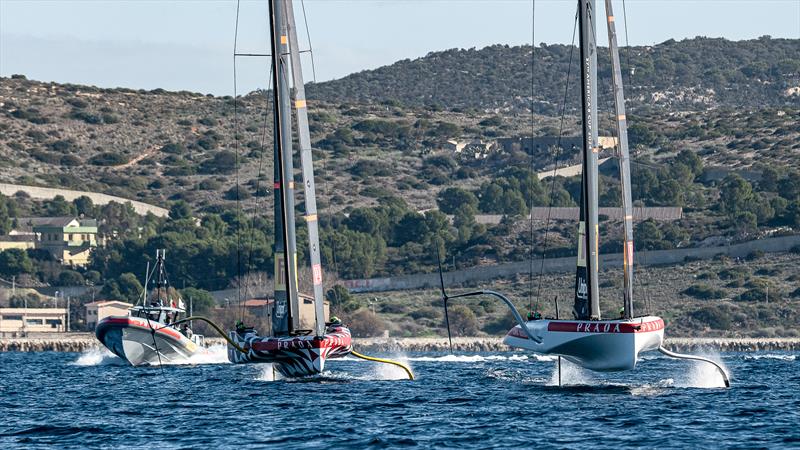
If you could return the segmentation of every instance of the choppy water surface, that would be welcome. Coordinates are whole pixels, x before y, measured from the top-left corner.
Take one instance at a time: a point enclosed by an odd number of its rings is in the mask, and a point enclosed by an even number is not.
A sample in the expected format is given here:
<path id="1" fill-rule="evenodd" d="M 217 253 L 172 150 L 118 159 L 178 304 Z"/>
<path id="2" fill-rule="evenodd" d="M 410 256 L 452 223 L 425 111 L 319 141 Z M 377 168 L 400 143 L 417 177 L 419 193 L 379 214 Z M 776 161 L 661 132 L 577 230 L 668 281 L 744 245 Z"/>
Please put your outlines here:
<path id="1" fill-rule="evenodd" d="M 701 363 L 672 360 L 650 353 L 635 371 L 611 374 L 588 373 L 565 365 L 562 369 L 562 387 L 557 386 L 554 360 L 522 354 L 413 354 L 406 357 L 418 377 L 416 381 L 400 381 L 404 374 L 398 369 L 358 360 L 331 361 L 324 376 L 305 380 L 272 380 L 272 371 L 265 366 L 224 364 L 224 348 L 218 348 L 214 356 L 195 365 L 133 368 L 104 352 L 70 353 L 0 353 L 0 448 L 34 448 L 54 445 L 60 448 L 112 447 L 257 448 L 404 447 L 408 446 L 464 448 L 569 447 L 615 448 L 622 447 L 800 447 L 800 353 L 729 353 L 720 355 L 732 376 L 732 389 L 722 389 L 719 375 Z"/>

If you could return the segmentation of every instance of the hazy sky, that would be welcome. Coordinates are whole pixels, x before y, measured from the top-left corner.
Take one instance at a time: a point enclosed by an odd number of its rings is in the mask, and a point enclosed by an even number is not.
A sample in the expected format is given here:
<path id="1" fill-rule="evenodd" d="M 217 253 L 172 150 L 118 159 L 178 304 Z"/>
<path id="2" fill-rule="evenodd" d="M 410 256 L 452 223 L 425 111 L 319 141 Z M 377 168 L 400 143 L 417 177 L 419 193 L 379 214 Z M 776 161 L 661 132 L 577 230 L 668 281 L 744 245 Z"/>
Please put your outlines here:
<path id="1" fill-rule="evenodd" d="M 226 95 L 233 92 L 232 61 L 236 0 L 91 0 L 0 0 L 0 76 L 21 73 L 38 80 L 89 84 L 105 87 L 160 88 Z M 321 81 L 450 48 L 482 47 L 496 43 L 516 45 L 532 42 L 532 0 L 304 0 L 315 58 L 316 78 Z M 696 36 L 722 37 L 737 40 L 763 36 L 800 38 L 800 0 L 626 0 L 630 44 L 650 44 Z M 536 0 L 536 43 L 569 43 L 576 4 L 574 0 Z M 239 52 L 266 52 L 267 45 L 266 3 L 261 0 L 240 1 Z M 266 59 L 249 59 L 238 63 L 240 94 L 266 84 Z M 304 29 L 300 0 L 294 0 L 299 28 Z M 622 18 L 622 1 L 614 0 L 615 14 Z M 313 79 L 307 59 L 304 70 L 307 80 Z M 605 29 L 599 29 L 598 41 L 606 41 Z M 309 43 L 304 31 L 299 38 L 305 48 Z"/>

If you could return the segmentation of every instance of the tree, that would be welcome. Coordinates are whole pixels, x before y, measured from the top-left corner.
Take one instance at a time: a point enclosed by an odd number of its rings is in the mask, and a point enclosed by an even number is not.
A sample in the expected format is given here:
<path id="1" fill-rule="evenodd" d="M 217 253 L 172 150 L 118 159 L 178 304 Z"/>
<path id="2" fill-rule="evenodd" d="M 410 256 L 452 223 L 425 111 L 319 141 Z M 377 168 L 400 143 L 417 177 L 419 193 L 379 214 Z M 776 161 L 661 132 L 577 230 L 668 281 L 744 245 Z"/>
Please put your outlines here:
<path id="1" fill-rule="evenodd" d="M 347 313 L 359 309 L 359 303 L 353 298 L 348 289 L 341 285 L 336 284 L 326 292 L 326 299 L 330 302 L 331 310 L 337 313 Z"/>
<path id="2" fill-rule="evenodd" d="M 778 172 L 772 166 L 767 166 L 763 169 L 761 178 L 759 182 L 759 186 L 760 190 L 768 192 L 775 192 L 778 188 L 778 184 L 779 176 Z"/>
<path id="3" fill-rule="evenodd" d="M 441 211 L 446 214 L 455 214 L 459 209 L 468 207 L 477 208 L 478 204 L 478 199 L 473 193 L 462 188 L 454 187 L 450 187 L 441 191 L 437 197 L 437 203 Z"/>
<path id="4" fill-rule="evenodd" d="M 470 241 L 474 233 L 477 224 L 475 220 L 475 215 L 476 211 L 475 207 L 469 206 L 459 208 L 456 212 L 453 219 L 453 225 L 457 231 L 457 239 L 460 244 L 465 244 Z"/>
<path id="5" fill-rule="evenodd" d="M 24 273 L 28 274 L 33 273 L 34 269 L 33 263 L 24 250 L 20 249 L 10 249 L 0 252 L 0 273 L 6 277 L 17 276 Z"/>
<path id="6" fill-rule="evenodd" d="M 123 300 L 132 303 L 137 303 L 143 291 L 143 288 L 134 274 L 129 272 L 121 274 L 118 278 L 107 281 L 104 285 L 101 294 L 111 299 Z"/>
<path id="7" fill-rule="evenodd" d="M 486 213 L 502 213 L 503 205 L 503 189 L 495 183 L 490 183 L 483 186 L 481 191 L 479 207 L 480 205 L 480 211 Z"/>
<path id="8" fill-rule="evenodd" d="M 181 295 L 188 309 L 191 301 L 192 311 L 193 314 L 202 314 L 207 312 L 216 306 L 216 302 L 213 296 L 208 291 L 191 287 L 180 290 Z"/>
<path id="9" fill-rule="evenodd" d="M 401 219 L 396 226 L 394 231 L 395 243 L 398 247 L 408 242 L 419 242 L 428 234 L 429 230 L 424 216 L 415 212 L 408 212 Z"/>
<path id="10" fill-rule="evenodd" d="M 77 198 L 73 200 L 73 204 L 75 208 L 78 215 L 83 215 L 87 217 L 91 217 L 95 216 L 95 211 L 94 207 L 93 202 L 89 197 L 84 195 Z"/>
<path id="11" fill-rule="evenodd" d="M 455 334 L 463 336 L 475 336 L 478 332 L 478 322 L 474 312 L 466 306 L 462 305 L 457 305 L 449 308 L 449 320 L 451 331 L 455 332 Z"/>
<path id="12" fill-rule="evenodd" d="M 701 158 L 694 152 L 688 149 L 684 149 L 676 155 L 675 159 L 675 163 L 678 163 L 684 165 L 689 168 L 695 177 L 701 175 L 703 171 L 703 163 Z"/>
<path id="13" fill-rule="evenodd" d="M 8 203 L 8 199 L 0 193 L 0 235 L 5 235 L 9 233 L 12 226 L 9 212 Z"/>
<path id="14" fill-rule="evenodd" d="M 328 267 L 333 267 L 335 251 L 336 268 L 340 276 L 351 278 L 365 278 L 373 275 L 384 263 L 386 259 L 386 242 L 379 236 L 375 236 L 347 229 L 339 231 L 334 231 L 328 236 L 321 239 L 324 244 L 322 251 L 324 262 Z"/>
<path id="15" fill-rule="evenodd" d="M 646 250 L 660 249 L 663 245 L 663 234 L 653 219 L 647 219 L 638 224 L 634 233 L 636 248 Z"/>
<path id="16" fill-rule="evenodd" d="M 733 217 L 734 226 L 738 231 L 745 232 L 754 231 L 757 227 L 757 216 L 753 212 L 747 211 L 740 211 Z"/>
<path id="17" fill-rule="evenodd" d="M 446 242 L 450 242 L 454 239 L 450 231 L 450 224 L 446 215 L 439 211 L 435 210 L 430 210 L 425 213 L 425 223 L 428 230 L 428 235 L 420 242 L 427 242 L 433 240 L 431 239 L 439 238 Z"/>
<path id="18" fill-rule="evenodd" d="M 59 274 L 58 278 L 58 282 L 60 286 L 81 286 L 85 284 L 84 277 L 80 273 L 73 270 L 64 270 Z"/>
<path id="19" fill-rule="evenodd" d="M 355 231 L 376 235 L 383 236 L 388 228 L 388 218 L 373 208 L 356 208 L 350 212 L 349 216 L 345 222 L 347 227 Z"/>
<path id="20" fill-rule="evenodd" d="M 76 211 L 74 205 L 66 201 L 64 197 L 60 195 L 56 195 L 52 200 L 47 200 L 44 202 L 45 212 L 48 216 L 70 216 L 75 215 Z"/>
<path id="21" fill-rule="evenodd" d="M 528 210 L 525 199 L 520 191 L 507 190 L 503 198 L 503 213 L 510 216 L 520 216 L 526 214 Z"/>
<path id="22" fill-rule="evenodd" d="M 386 323 L 379 317 L 370 311 L 361 309 L 347 318 L 348 325 L 353 336 L 362 338 L 371 337 L 375 337 L 383 335 L 386 329 Z"/>
<path id="23" fill-rule="evenodd" d="M 170 219 L 177 220 L 190 218 L 192 213 L 191 208 L 188 203 L 182 200 L 173 203 L 173 204 L 170 208 L 169 215 Z"/>
<path id="24" fill-rule="evenodd" d="M 725 213 L 733 217 L 738 213 L 744 211 L 750 211 L 754 200 L 752 185 L 746 180 L 737 174 L 731 174 L 724 179 L 720 187 L 720 209 Z"/>

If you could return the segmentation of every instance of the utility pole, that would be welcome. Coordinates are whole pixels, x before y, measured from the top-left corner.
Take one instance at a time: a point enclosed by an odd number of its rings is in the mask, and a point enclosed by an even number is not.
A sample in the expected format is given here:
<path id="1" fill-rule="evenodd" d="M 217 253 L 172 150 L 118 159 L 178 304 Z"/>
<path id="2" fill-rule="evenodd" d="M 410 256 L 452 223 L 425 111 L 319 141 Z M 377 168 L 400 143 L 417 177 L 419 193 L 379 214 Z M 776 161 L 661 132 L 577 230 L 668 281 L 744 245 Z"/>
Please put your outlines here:
<path id="1" fill-rule="evenodd" d="M 66 297 L 66 332 L 70 332 L 70 304 L 71 296 Z"/>
<path id="2" fill-rule="evenodd" d="M 15 297 L 16 293 L 15 286 L 15 281 L 16 275 L 12 276 L 12 298 Z"/>

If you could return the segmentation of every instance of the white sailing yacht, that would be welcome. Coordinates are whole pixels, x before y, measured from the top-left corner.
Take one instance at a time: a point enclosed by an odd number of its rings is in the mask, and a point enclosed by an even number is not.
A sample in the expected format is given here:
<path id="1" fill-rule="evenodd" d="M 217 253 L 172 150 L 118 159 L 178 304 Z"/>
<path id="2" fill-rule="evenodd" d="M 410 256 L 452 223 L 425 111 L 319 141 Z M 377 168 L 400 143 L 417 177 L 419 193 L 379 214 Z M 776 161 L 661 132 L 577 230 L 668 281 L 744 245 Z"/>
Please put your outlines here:
<path id="1" fill-rule="evenodd" d="M 274 363 L 274 367 L 284 376 L 293 377 L 317 374 L 323 371 L 327 358 L 340 358 L 352 353 L 351 335 L 348 328 L 338 321 L 328 323 L 324 303 L 314 176 L 305 92 L 300 61 L 296 28 L 291 0 L 268 0 L 271 32 L 272 87 L 274 123 L 274 165 L 275 235 L 274 272 L 275 288 L 271 330 L 266 336 L 240 324 L 229 333 L 228 359 L 234 363 Z M 292 146 L 292 107 L 295 113 L 297 138 L 299 145 L 305 204 L 305 220 L 308 232 L 309 255 L 312 273 L 314 317 L 307 321 L 300 321 L 300 298 L 298 284 Z M 313 329 L 302 329 L 302 322 L 313 322 Z"/>
<path id="2" fill-rule="evenodd" d="M 623 208 L 623 267 L 624 285 L 620 317 L 609 319 L 601 317 L 598 278 L 599 248 L 598 173 L 597 88 L 597 51 L 595 27 L 596 13 L 594 0 L 578 0 L 579 42 L 581 74 L 582 148 L 582 189 L 581 194 L 576 277 L 574 293 L 573 320 L 545 319 L 524 320 L 509 299 L 497 292 L 486 290 L 447 296 L 442 281 L 442 292 L 446 308 L 447 299 L 477 295 L 492 295 L 504 301 L 511 310 L 518 324 L 507 333 L 503 341 L 509 346 L 548 355 L 556 355 L 585 368 L 596 371 L 617 371 L 634 369 L 642 352 L 658 350 L 670 357 L 701 360 L 716 365 L 728 386 L 728 377 L 717 363 L 701 357 L 673 353 L 663 348 L 665 321 L 659 317 L 650 315 L 636 316 L 633 306 L 633 215 L 627 130 L 620 62 L 611 0 L 605 0 L 614 92 L 616 125 L 618 135 L 619 169 Z"/>

